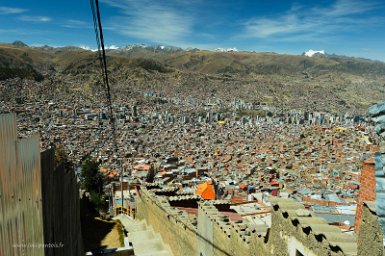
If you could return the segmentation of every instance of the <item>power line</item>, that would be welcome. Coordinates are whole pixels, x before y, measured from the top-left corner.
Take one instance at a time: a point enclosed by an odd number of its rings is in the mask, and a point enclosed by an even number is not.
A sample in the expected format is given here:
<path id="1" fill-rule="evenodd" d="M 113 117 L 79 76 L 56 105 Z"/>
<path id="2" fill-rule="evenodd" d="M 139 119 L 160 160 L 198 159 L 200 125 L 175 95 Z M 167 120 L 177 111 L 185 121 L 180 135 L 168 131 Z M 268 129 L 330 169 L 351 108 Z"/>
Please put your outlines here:
<path id="1" fill-rule="evenodd" d="M 98 45 L 98 57 L 100 65 L 102 72 L 103 81 L 104 85 L 104 89 L 107 99 L 107 103 L 109 111 L 110 117 L 110 121 L 112 129 L 112 141 L 114 152 L 115 154 L 117 151 L 116 135 L 115 124 L 115 118 L 113 114 L 112 104 L 108 74 L 106 56 L 105 52 L 103 32 L 100 14 L 99 8 L 99 4 L 98 0 L 90 0 L 92 14 L 97 45 Z M 123 170 L 121 165 L 121 181 L 122 199 L 121 197 L 122 203 L 122 209 L 124 206 L 124 198 L 122 186 L 123 184 Z"/>
<path id="2" fill-rule="evenodd" d="M 98 57 L 102 75 L 103 81 L 103 87 L 107 101 L 108 108 L 110 117 L 110 121 L 112 129 L 112 140 L 115 152 L 117 150 L 116 139 L 115 118 L 113 114 L 111 95 L 108 74 L 106 56 L 105 52 L 103 32 L 100 14 L 99 8 L 99 4 L 98 0 L 90 0 L 90 3 L 93 20 L 94 28 L 95 35 L 98 48 Z"/>
<path id="3" fill-rule="evenodd" d="M 99 33 L 96 13 L 95 9 L 94 2 L 93 0 L 90 0 L 91 10 L 93 18 L 94 31 L 95 33 L 97 46 L 98 48 L 98 57 L 101 70 L 102 70 L 103 86 L 106 84 L 105 80 L 103 63 L 102 59 L 101 50 L 100 52 L 101 47 L 99 37 Z"/>

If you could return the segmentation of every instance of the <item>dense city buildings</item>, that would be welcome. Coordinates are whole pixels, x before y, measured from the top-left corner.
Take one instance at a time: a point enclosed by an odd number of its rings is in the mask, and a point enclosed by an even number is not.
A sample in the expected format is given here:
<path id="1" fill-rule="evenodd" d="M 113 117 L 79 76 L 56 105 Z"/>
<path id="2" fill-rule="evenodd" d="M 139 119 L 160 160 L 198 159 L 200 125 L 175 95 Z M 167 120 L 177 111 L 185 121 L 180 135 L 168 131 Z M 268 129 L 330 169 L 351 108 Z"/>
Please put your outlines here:
<path id="1" fill-rule="evenodd" d="M 366 118 L 359 118 L 346 114 L 333 114 L 318 112 L 291 112 L 283 115 L 271 108 L 271 116 L 257 116 L 239 115 L 236 104 L 226 112 L 216 112 L 212 103 L 198 104 L 203 109 L 201 114 L 195 116 L 196 111 L 185 112 L 165 110 L 160 106 L 153 110 L 149 102 L 161 100 L 146 93 L 138 100 L 123 100 L 114 104 L 113 110 L 116 120 L 116 131 L 112 134 L 111 119 L 106 108 L 92 100 L 71 97 L 67 100 L 44 100 L 9 104 L 1 110 L 16 112 L 19 137 L 27 137 L 37 133 L 39 137 L 42 152 L 61 144 L 74 165 L 70 171 L 80 178 L 82 161 L 89 156 L 99 164 L 98 172 L 105 178 L 104 190 L 108 199 L 108 215 L 120 218 L 128 232 L 126 250 L 120 249 L 120 253 L 130 255 L 147 250 L 145 244 L 138 242 L 143 231 L 150 237 L 161 236 L 161 240 L 150 240 L 161 247 L 163 255 L 180 255 L 187 250 L 193 254 L 212 255 L 255 255 L 256 250 L 264 253 L 259 255 L 364 255 L 368 245 L 362 242 L 363 236 L 370 237 L 365 220 L 377 223 L 375 200 L 376 202 L 374 160 L 380 150 L 381 138 L 374 134 L 381 128 L 373 128 Z M 379 240 L 376 245 L 379 253 L 383 251 Z M 375 232 L 380 235 L 382 231 L 379 225 Z M 163 101 L 176 103 L 162 96 Z M 230 249 L 229 244 L 237 245 Z M 129 244 L 130 239 L 137 242 Z"/>
<path id="2" fill-rule="evenodd" d="M 154 256 L 183 255 L 216 256 L 222 255 L 343 256 L 384 256 L 385 226 L 385 174 L 385 102 L 369 106 L 382 99 L 384 63 L 314 52 L 300 56 L 289 56 L 272 53 L 218 52 L 135 46 L 107 51 L 110 65 L 104 69 L 102 78 L 96 61 L 100 54 L 73 47 L 30 47 L 17 42 L 11 45 L 0 45 L 0 64 L 5 62 L 6 73 L 0 75 L 0 256 L 39 255 L 129 255 Z M 111 86 L 106 86 L 108 72 Z"/>

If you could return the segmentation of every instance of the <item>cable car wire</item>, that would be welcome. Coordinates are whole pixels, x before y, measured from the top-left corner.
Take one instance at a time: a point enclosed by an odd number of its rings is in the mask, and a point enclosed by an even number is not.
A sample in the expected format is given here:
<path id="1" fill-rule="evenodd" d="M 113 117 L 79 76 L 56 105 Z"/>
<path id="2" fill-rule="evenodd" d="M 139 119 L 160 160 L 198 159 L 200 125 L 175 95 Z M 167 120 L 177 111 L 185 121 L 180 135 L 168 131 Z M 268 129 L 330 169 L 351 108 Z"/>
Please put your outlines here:
<path id="1" fill-rule="evenodd" d="M 117 150 L 116 139 L 115 118 L 113 112 L 111 96 L 109 81 L 108 76 L 107 63 L 105 51 L 104 42 L 103 32 L 100 13 L 99 8 L 99 4 L 98 0 L 90 0 L 90 3 L 93 21 L 94 29 L 98 51 L 98 57 L 102 75 L 103 83 L 103 87 L 107 100 L 107 104 L 110 117 L 110 122 L 112 129 L 112 139 L 114 150 L 115 151 Z"/>

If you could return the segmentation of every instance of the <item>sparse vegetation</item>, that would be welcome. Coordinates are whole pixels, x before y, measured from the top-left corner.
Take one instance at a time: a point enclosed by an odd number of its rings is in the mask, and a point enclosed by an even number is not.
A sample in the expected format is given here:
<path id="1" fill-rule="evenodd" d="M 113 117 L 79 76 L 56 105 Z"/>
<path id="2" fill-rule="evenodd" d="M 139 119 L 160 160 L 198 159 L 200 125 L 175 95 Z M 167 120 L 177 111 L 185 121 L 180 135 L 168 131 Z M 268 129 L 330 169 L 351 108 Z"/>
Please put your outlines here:
<path id="1" fill-rule="evenodd" d="M 212 97 L 225 98 L 229 95 L 235 98 L 264 103 L 277 108 L 294 109 L 306 111 L 310 109 L 319 111 L 338 112 L 354 111 L 356 113 L 365 113 L 368 106 L 380 100 L 384 82 L 385 63 L 363 59 L 332 55 L 313 57 L 299 56 L 270 53 L 193 51 L 184 51 L 180 50 L 163 52 L 158 49 L 150 49 L 138 47 L 128 51 L 107 51 L 107 61 L 111 85 L 116 94 L 143 88 L 155 85 L 158 92 L 184 97 L 190 95 L 197 97 Z M 7 45 L 0 45 L 0 80 L 17 77 L 25 79 L 56 81 L 55 92 L 66 93 L 76 92 L 100 94 L 101 88 L 98 84 L 100 72 L 96 53 L 73 47 L 54 48 L 50 47 L 35 47 Z M 6 94 L 14 88 L 4 88 Z M 264 115 L 255 112 L 246 114 Z M 43 86 L 40 90 L 48 91 Z"/>

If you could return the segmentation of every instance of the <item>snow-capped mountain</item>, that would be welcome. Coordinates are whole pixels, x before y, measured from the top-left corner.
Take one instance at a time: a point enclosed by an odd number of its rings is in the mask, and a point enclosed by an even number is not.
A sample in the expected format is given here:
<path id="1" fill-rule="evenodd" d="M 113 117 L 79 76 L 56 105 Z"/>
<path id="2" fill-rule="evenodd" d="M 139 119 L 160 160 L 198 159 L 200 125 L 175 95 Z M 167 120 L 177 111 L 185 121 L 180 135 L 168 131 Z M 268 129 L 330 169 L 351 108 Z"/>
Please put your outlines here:
<path id="1" fill-rule="evenodd" d="M 320 54 L 324 55 L 326 54 L 324 50 L 317 50 L 319 51 L 315 50 L 309 50 L 305 52 L 302 54 L 308 57 L 314 57 L 312 56 Z"/>
<path id="2" fill-rule="evenodd" d="M 158 51 L 167 52 L 174 52 L 181 51 L 184 49 L 177 47 L 172 46 L 156 45 L 150 45 L 150 46 L 143 44 L 133 44 L 124 46 L 120 47 L 117 47 L 113 49 L 111 48 L 108 49 L 113 50 L 121 52 L 128 52 L 137 50 L 142 49 L 154 52 L 160 52 Z"/>
<path id="3" fill-rule="evenodd" d="M 236 48 L 217 48 L 213 51 L 224 52 L 236 52 L 239 50 Z"/>
<path id="4" fill-rule="evenodd" d="M 105 48 L 107 50 L 121 52 L 129 52 L 142 49 L 145 50 L 155 52 L 174 52 L 183 51 L 183 49 L 179 47 L 172 46 L 156 45 L 135 44 L 131 44 L 123 46 L 110 45 L 106 45 Z M 84 50 L 93 51 L 97 51 L 97 49 L 92 48 L 86 45 L 81 45 L 77 47 L 80 48 Z"/>
<path id="5" fill-rule="evenodd" d="M 128 45 L 127 45 L 119 47 L 116 49 L 114 50 L 125 51 L 130 51 L 136 48 L 144 48 L 147 46 L 143 44 L 130 44 Z"/>

